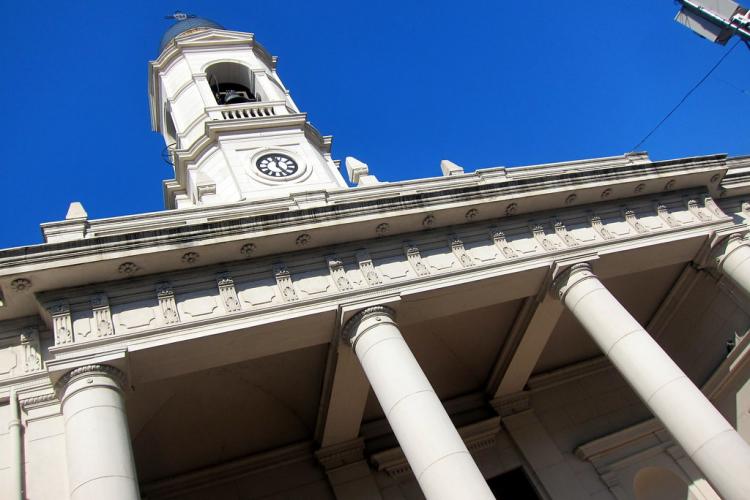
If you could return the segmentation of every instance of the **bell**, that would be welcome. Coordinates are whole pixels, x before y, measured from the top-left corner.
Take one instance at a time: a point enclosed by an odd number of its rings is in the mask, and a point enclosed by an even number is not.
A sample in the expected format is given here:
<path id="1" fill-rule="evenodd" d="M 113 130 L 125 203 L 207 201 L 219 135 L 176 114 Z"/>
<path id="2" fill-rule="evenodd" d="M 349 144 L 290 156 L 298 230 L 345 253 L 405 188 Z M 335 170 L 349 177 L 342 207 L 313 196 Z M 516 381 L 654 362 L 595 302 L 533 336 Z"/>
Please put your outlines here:
<path id="1" fill-rule="evenodd" d="M 232 90 L 227 90 L 224 96 L 224 104 L 235 104 L 246 103 L 251 102 L 243 92 Z"/>

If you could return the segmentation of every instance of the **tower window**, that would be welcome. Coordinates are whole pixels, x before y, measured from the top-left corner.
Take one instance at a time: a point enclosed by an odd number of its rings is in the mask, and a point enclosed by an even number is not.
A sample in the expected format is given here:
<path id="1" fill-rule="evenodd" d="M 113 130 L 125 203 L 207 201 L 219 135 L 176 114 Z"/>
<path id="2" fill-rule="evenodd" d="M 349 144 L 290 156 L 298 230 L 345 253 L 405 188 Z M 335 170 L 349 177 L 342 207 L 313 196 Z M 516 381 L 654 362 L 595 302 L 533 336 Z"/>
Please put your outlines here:
<path id="1" fill-rule="evenodd" d="M 240 64 L 227 62 L 222 62 L 210 66 L 206 71 L 207 78 L 213 94 L 218 105 L 226 105 L 246 103 L 259 101 L 254 90 L 254 80 L 252 72 L 246 67 Z"/>
<path id="2" fill-rule="evenodd" d="M 164 122 L 164 129 L 163 133 L 167 146 L 176 146 L 178 141 L 178 137 L 174 123 L 171 114 L 170 110 L 165 109 Z"/>

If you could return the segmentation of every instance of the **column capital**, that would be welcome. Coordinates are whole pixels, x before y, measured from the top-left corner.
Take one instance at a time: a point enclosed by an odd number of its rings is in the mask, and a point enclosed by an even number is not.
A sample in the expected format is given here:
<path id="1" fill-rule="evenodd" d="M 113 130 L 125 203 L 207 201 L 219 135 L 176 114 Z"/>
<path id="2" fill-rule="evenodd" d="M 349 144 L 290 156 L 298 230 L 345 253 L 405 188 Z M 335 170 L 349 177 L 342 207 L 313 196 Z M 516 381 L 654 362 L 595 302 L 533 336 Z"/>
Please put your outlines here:
<path id="1" fill-rule="evenodd" d="M 353 347 L 358 339 L 368 328 L 358 332 L 358 327 L 367 320 L 373 318 L 379 323 L 383 318 L 387 318 L 391 322 L 395 322 L 396 313 L 391 307 L 380 305 L 376 305 L 364 309 L 358 312 L 347 321 L 342 330 L 342 338 L 346 341 Z"/>
<path id="2" fill-rule="evenodd" d="M 565 296 L 572 287 L 587 279 L 597 279 L 589 262 L 579 262 L 568 267 L 559 273 L 554 279 L 551 286 L 551 293 L 561 301 L 564 301 Z"/>
<path id="3" fill-rule="evenodd" d="M 118 389 L 122 391 L 127 385 L 126 381 L 127 377 L 122 371 L 112 366 L 104 364 L 90 364 L 73 369 L 62 376 L 55 385 L 56 392 L 62 396 L 72 384 L 81 379 L 87 377 L 102 376 L 114 382 Z M 92 377 L 87 383 L 94 383 Z"/>
<path id="4" fill-rule="evenodd" d="M 750 246 L 750 244 L 745 238 L 746 234 L 743 230 L 725 235 L 717 235 L 716 239 L 713 245 L 710 262 L 719 272 L 723 271 L 722 267 L 726 259 L 736 250 L 744 246 Z"/>

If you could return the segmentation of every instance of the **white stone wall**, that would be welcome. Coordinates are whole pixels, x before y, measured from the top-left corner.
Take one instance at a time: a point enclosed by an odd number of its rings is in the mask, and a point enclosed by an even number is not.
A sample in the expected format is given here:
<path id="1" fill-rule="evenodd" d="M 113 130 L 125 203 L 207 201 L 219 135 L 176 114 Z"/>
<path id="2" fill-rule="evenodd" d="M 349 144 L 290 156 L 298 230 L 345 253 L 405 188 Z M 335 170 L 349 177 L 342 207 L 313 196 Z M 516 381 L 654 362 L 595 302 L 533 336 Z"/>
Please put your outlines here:
<path id="1" fill-rule="evenodd" d="M 67 498 L 68 493 L 67 464 L 66 460 L 64 423 L 58 404 L 52 403 L 24 411 L 24 419 L 25 427 L 24 436 L 25 468 L 27 491 L 28 500 L 54 500 Z"/>

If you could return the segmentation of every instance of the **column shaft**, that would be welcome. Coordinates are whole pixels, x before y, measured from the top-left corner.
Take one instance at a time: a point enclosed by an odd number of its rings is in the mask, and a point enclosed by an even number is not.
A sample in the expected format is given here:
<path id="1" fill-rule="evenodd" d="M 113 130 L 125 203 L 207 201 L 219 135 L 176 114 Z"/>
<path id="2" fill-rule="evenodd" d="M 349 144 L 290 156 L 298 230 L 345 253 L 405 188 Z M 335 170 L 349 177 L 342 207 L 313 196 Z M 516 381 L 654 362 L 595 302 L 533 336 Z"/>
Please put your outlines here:
<path id="1" fill-rule="evenodd" d="M 62 379 L 59 386 L 62 392 L 62 409 L 65 425 L 66 448 L 71 500 L 140 500 L 139 491 L 120 382 L 122 375 L 117 369 L 103 365 L 90 365 L 73 370 Z"/>
<path id="2" fill-rule="evenodd" d="M 725 252 L 720 258 L 719 269 L 744 291 L 750 297 L 750 247 L 739 236 L 730 236 L 725 248 Z"/>
<path id="3" fill-rule="evenodd" d="M 588 264 L 576 264 L 556 279 L 555 286 L 560 298 L 636 392 L 725 499 L 730 500 L 747 498 L 750 487 L 750 447 L 656 342 L 611 294 L 593 274 Z"/>
<path id="4" fill-rule="evenodd" d="M 373 307 L 359 313 L 347 323 L 345 334 L 350 341 L 378 400 L 427 500 L 444 500 L 467 499 L 478 500 L 495 498 L 441 403 L 410 350 L 393 319 L 393 311 L 384 307 Z"/>

